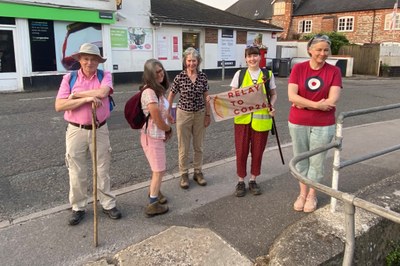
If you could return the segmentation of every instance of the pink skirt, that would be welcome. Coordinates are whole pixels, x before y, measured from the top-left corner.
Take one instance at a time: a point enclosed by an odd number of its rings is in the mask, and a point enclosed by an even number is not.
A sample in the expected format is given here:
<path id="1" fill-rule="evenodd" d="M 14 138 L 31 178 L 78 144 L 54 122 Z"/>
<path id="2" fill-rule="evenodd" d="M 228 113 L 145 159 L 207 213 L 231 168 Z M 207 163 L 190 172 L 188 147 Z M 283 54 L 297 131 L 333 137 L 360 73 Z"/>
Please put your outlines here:
<path id="1" fill-rule="evenodd" d="M 162 172 L 166 170 L 166 156 L 165 143 L 163 139 L 156 139 L 149 136 L 143 133 L 141 133 L 141 145 L 148 161 L 150 165 L 151 170 L 154 172 Z"/>

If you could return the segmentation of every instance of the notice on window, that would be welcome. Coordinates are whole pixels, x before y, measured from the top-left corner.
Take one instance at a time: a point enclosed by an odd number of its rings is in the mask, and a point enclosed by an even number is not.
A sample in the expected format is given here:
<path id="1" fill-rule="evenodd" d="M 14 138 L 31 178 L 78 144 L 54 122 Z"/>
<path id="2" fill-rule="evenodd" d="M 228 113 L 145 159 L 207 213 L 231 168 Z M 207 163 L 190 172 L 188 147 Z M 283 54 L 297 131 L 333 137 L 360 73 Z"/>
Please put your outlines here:
<path id="1" fill-rule="evenodd" d="M 128 30 L 123 28 L 112 28 L 110 29 L 111 41 L 111 46 L 113 49 L 116 48 L 128 49 Z"/>
<path id="2" fill-rule="evenodd" d="M 234 66 L 236 65 L 235 40 L 235 34 L 234 30 L 228 29 L 221 29 L 223 30 L 219 30 L 218 47 L 218 65 L 220 68 L 223 64 L 226 66 Z"/>
<path id="3" fill-rule="evenodd" d="M 31 20 L 30 23 L 30 33 L 31 41 L 34 42 L 47 42 L 51 38 L 49 29 L 50 29 L 49 21 L 35 21 Z M 53 33 L 53 31 L 51 28 L 51 33 Z"/>
<path id="4" fill-rule="evenodd" d="M 158 60 L 168 60 L 168 56 L 169 52 L 168 47 L 168 39 L 170 39 L 166 36 L 158 36 L 157 44 L 158 48 Z"/>

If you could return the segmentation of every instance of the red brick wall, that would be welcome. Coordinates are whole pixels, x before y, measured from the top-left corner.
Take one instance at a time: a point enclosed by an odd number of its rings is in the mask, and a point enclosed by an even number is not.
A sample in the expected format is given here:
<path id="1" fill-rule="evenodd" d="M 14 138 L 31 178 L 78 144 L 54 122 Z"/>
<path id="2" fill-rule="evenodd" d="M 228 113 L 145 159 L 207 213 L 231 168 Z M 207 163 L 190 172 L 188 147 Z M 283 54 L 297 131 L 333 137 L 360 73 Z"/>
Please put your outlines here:
<path id="1" fill-rule="evenodd" d="M 208 28 L 206 28 L 205 31 L 205 43 L 218 43 L 218 29 Z"/>
<path id="2" fill-rule="evenodd" d="M 323 31 L 337 31 L 338 23 L 338 19 L 341 17 L 350 16 L 354 16 L 354 31 L 350 32 L 341 32 L 348 38 L 351 43 L 369 43 L 394 42 L 400 42 L 400 30 L 395 31 L 393 32 L 389 30 L 384 30 L 385 18 L 386 15 L 391 13 L 393 9 L 388 9 L 384 10 L 351 12 L 349 12 L 334 14 L 325 14 L 309 16 L 301 16 L 293 17 L 287 37 L 287 39 L 296 39 L 304 34 L 298 34 L 298 23 L 302 20 L 312 20 L 312 33 L 314 34 Z M 284 25 L 281 16 L 273 17 L 273 24 L 283 27 Z"/>

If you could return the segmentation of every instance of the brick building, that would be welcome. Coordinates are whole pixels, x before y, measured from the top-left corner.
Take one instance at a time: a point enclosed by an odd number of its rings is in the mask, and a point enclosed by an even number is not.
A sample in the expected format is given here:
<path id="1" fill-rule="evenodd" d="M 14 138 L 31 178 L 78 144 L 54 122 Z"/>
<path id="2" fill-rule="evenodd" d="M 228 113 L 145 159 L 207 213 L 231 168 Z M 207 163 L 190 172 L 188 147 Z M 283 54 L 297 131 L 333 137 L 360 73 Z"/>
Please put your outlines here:
<path id="1" fill-rule="evenodd" d="M 396 13 L 395 19 L 393 19 L 394 5 L 397 0 L 379 0 L 359 1 L 337 0 L 253 0 L 240 0 L 225 11 L 239 15 L 243 14 L 247 17 L 275 25 L 283 28 L 284 30 L 280 35 L 280 40 L 296 40 L 307 34 L 315 34 L 323 31 L 328 32 L 334 31 L 342 33 L 353 43 L 369 43 L 400 42 L 400 12 Z"/>

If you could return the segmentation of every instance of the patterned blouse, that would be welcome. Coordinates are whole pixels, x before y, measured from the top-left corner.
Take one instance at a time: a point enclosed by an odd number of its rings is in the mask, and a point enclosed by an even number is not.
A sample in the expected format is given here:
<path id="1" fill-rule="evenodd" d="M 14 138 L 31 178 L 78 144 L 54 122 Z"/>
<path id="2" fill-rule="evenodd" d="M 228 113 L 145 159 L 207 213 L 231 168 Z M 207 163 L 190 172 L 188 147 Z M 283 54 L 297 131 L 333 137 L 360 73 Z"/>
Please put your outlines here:
<path id="1" fill-rule="evenodd" d="M 174 94 L 180 94 L 177 108 L 189 112 L 195 112 L 205 109 L 205 104 L 204 93 L 209 90 L 208 81 L 206 74 L 200 71 L 199 71 L 195 82 L 193 83 L 187 74 L 186 70 L 184 70 L 176 76 L 173 82 L 171 89 Z"/>

